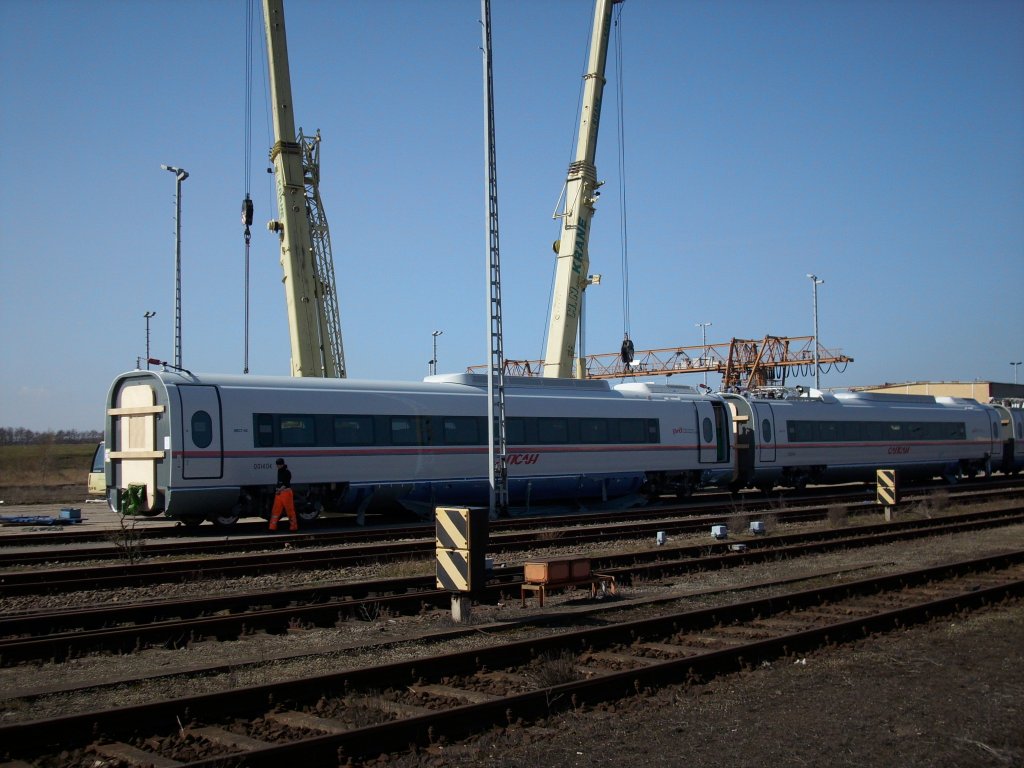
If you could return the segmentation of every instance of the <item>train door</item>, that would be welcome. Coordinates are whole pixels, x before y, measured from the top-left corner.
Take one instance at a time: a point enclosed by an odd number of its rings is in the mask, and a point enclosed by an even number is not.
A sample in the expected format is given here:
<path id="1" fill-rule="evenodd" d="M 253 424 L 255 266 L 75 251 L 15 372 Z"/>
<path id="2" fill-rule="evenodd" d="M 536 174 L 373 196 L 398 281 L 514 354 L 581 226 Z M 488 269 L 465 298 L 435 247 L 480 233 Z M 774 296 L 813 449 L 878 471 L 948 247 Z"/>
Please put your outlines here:
<path id="1" fill-rule="evenodd" d="M 697 412 L 698 454 L 700 463 L 720 463 L 728 460 L 728 432 L 725 415 L 724 404 L 718 401 L 697 402 Z"/>
<path id="2" fill-rule="evenodd" d="M 177 389 L 181 403 L 180 410 L 182 443 L 181 450 L 183 479 L 211 479 L 223 477 L 223 452 L 220 398 L 216 387 L 205 385 L 179 385 Z"/>
<path id="3" fill-rule="evenodd" d="M 763 462 L 776 462 L 776 423 L 771 405 L 767 403 L 757 403 L 753 405 L 755 423 L 753 427 L 756 431 L 759 450 L 758 461 Z"/>

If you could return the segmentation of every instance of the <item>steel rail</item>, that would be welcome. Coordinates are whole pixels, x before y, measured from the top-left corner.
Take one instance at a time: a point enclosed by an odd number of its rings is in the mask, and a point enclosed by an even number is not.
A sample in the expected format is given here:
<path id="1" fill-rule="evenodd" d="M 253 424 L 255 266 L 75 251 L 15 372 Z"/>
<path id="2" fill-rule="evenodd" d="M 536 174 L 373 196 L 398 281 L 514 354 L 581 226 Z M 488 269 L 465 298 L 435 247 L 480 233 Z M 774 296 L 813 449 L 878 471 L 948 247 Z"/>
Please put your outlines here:
<path id="1" fill-rule="evenodd" d="M 320 518 L 296 535 L 284 533 L 268 536 L 265 522 L 242 522 L 230 529 L 210 527 L 197 528 L 168 524 L 134 530 L 141 542 L 140 553 L 144 556 L 172 555 L 184 551 L 238 551 L 285 542 L 293 546 L 319 546 L 359 539 L 394 539 L 419 535 L 432 529 L 433 524 L 425 522 L 356 526 L 330 518 Z M 655 504 L 614 510 L 580 511 L 564 514 L 532 514 L 503 519 L 492 523 L 492 530 L 508 532 L 542 526 L 601 524 L 629 519 L 652 519 L 669 515 L 720 515 L 741 510 L 746 513 L 780 512 L 780 502 L 799 507 L 817 507 L 829 504 L 853 504 L 874 500 L 874 485 L 862 483 L 855 490 L 836 493 L 836 488 L 812 488 L 796 495 L 783 491 L 767 496 L 758 491 L 745 492 L 735 496 L 715 491 L 701 492 L 683 503 L 662 501 Z M 66 545 L 107 544 L 121 529 L 86 530 L 65 528 L 58 532 L 24 533 L 0 537 L 0 567 L 43 562 L 59 557 L 63 561 L 107 557 L 122 557 L 125 549 L 115 545 L 94 547 L 80 552 Z M 928 494 L 940 489 L 948 494 L 951 500 L 964 501 L 976 497 L 996 497 L 1022 488 L 1021 480 L 985 479 L 954 486 L 912 486 L 895 509 L 902 510 L 928 499 Z M 25 548 L 60 545 L 60 550 L 35 552 Z M 165 539 L 186 539 L 158 544 L 152 542 Z M 728 501 L 718 501 L 728 495 Z"/>
<path id="2" fill-rule="evenodd" d="M 1015 552 L 769 597 L 519 641 L 499 643 L 484 648 L 203 695 L 0 726 L 0 740 L 15 759 L 37 759 L 64 749 L 82 748 L 98 736 L 106 739 L 180 732 L 184 722 L 201 721 L 259 717 L 282 706 L 301 707 L 331 696 L 348 697 L 359 691 L 403 690 L 409 686 L 429 687 L 431 681 L 455 681 L 483 670 L 513 670 L 544 654 L 589 652 L 647 640 L 664 642 L 685 631 L 766 619 L 784 612 L 839 603 L 854 596 L 901 592 L 901 607 L 888 606 L 857 617 L 846 617 L 811 628 L 784 632 L 724 649 L 693 653 L 680 646 L 678 654 L 666 660 L 645 659 L 643 665 L 620 672 L 604 671 L 588 679 L 494 697 L 482 703 L 440 708 L 424 714 L 312 737 L 299 736 L 286 743 L 252 743 L 246 752 L 189 761 L 191 766 L 221 766 L 235 762 L 254 768 L 280 765 L 283 759 L 322 765 L 382 752 L 382 745 L 423 744 L 431 735 L 457 739 L 512 718 L 547 717 L 553 707 L 576 706 L 625 697 L 670 684 L 701 682 L 716 674 L 747 668 L 763 660 L 816 648 L 1024 595 L 1024 550 Z M 966 576 L 970 577 L 952 593 L 938 597 L 928 588 L 916 600 L 909 589 Z M 978 575 L 996 568 L 1004 574 Z"/>
<path id="3" fill-rule="evenodd" d="M 191 581 L 200 578 L 247 576 L 288 571 L 355 566 L 369 562 L 398 561 L 420 558 L 434 551 L 433 535 L 427 539 L 373 543 L 351 546 L 328 547 L 300 553 L 291 548 L 284 551 L 226 557 L 189 559 L 67 568 L 0 571 L 0 596 L 5 596 L 73 591 L 98 587 L 141 586 L 158 583 Z M 660 530 L 672 535 L 697 532 L 714 524 L 728 522 L 726 515 L 648 521 L 622 521 L 601 525 L 584 525 L 559 529 L 546 528 L 519 533 L 497 533 L 489 537 L 489 551 L 502 552 L 524 547 L 544 547 L 574 545 L 627 537 L 647 538 Z M 830 507 L 778 511 L 770 513 L 783 523 L 820 519 L 828 515 Z M 756 514 L 743 511 L 732 514 Z"/>
<path id="4" fill-rule="evenodd" d="M 326 626 L 384 608 L 404 616 L 427 607 L 441 608 L 451 599 L 448 592 L 437 589 L 433 575 L 358 583 L 323 584 L 267 594 L 263 592 L 210 598 L 154 602 L 71 611 L 50 612 L 0 618 L 0 663 L 5 664 L 32 659 L 65 659 L 99 647 L 126 653 L 153 644 L 176 648 L 207 638 L 234 639 L 256 630 L 281 633 L 295 627 Z M 913 537 L 956 533 L 1024 522 L 1024 508 L 1013 513 L 983 512 L 940 521 L 908 521 L 860 527 L 857 531 L 823 531 L 752 539 L 744 552 L 733 552 L 728 544 L 679 547 L 597 558 L 593 562 L 594 568 L 627 584 L 639 576 L 647 579 L 797 557 L 838 549 L 879 545 Z M 522 584 L 522 567 L 502 568 L 479 597 L 482 602 L 496 602 L 512 593 Z"/>

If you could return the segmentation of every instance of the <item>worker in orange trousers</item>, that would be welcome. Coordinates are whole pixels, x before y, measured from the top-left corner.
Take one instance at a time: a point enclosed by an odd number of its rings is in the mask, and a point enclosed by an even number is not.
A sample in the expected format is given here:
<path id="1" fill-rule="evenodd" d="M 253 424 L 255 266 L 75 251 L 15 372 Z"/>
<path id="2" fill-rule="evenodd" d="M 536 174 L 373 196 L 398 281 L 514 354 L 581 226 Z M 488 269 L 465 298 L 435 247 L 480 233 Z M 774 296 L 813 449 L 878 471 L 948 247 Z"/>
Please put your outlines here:
<path id="1" fill-rule="evenodd" d="M 279 458 L 276 460 L 277 470 L 277 483 L 274 502 L 269 527 L 269 531 L 276 531 L 278 522 L 283 511 L 290 521 L 290 531 L 298 531 L 298 520 L 294 505 L 294 499 L 291 484 L 291 473 L 283 459 Z"/>

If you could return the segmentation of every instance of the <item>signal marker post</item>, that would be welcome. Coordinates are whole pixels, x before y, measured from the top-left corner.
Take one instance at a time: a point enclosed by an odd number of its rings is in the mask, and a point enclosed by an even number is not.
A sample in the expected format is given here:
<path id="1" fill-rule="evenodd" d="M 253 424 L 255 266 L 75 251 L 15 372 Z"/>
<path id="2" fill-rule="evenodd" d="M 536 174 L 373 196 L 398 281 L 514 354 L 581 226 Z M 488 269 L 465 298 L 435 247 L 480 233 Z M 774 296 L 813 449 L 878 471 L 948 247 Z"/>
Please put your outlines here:
<path id="1" fill-rule="evenodd" d="M 899 492 L 897 483 L 896 470 L 892 469 L 878 469 L 876 473 L 876 503 L 884 507 L 885 521 L 892 521 L 894 514 L 893 509 L 899 500 Z"/>
<path id="2" fill-rule="evenodd" d="M 452 596 L 452 619 L 458 623 L 468 622 L 470 615 L 472 597 L 483 589 L 486 579 L 485 558 L 488 539 L 489 510 L 485 508 L 453 508 L 437 507 L 435 513 L 436 581 L 438 588 L 448 590 Z"/>

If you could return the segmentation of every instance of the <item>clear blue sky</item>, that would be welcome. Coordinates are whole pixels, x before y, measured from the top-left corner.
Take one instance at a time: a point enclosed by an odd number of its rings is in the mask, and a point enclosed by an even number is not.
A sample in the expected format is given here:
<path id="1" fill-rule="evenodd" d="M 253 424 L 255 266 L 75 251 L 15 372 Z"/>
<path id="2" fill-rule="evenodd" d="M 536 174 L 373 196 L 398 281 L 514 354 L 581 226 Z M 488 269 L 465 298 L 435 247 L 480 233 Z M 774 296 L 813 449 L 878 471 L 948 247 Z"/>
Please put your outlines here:
<path id="1" fill-rule="evenodd" d="M 812 286 L 805 273 L 819 274 L 820 342 L 855 358 L 846 373 L 823 376 L 824 387 L 911 380 L 1012 380 L 1011 361 L 1024 359 L 1024 7 L 1020 0 L 693 2 L 686 0 L 627 0 L 621 14 L 630 330 L 637 349 L 700 344 L 699 322 L 711 321 L 707 341 L 812 334 Z M 0 427 L 100 429 L 108 383 L 145 353 L 145 311 L 152 311 L 152 355 L 173 360 L 174 179 L 160 164 L 183 166 L 183 365 L 196 372 L 241 372 L 243 365 L 243 243 L 238 211 L 244 194 L 245 1 L 6 0 L 0 31 L 2 202 L 0 237 Z M 487 361 L 486 235 L 479 4 L 476 0 L 286 0 L 291 69 L 298 125 L 323 134 L 321 192 L 332 235 L 347 363 L 351 377 L 414 380 L 427 374 L 433 330 L 439 329 L 439 370 L 456 371 Z M 557 229 L 551 218 L 571 154 L 592 11 L 591 0 L 493 0 L 494 66 L 506 357 L 542 358 Z M 265 155 L 271 141 L 261 27 L 255 67 L 250 372 L 287 375 L 289 350 L 276 238 L 262 228 L 275 209 Z M 587 353 L 618 350 L 624 329 L 614 62 L 612 58 L 596 166 L 606 183 L 591 235 L 591 269 L 605 279 L 587 294 Z"/>

